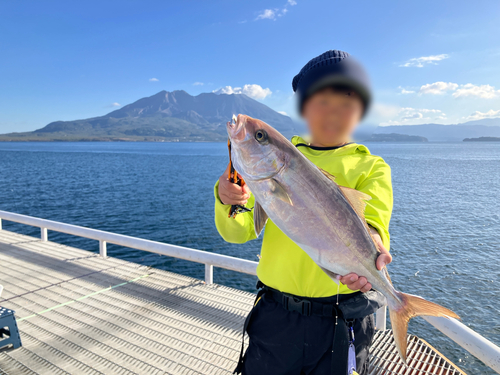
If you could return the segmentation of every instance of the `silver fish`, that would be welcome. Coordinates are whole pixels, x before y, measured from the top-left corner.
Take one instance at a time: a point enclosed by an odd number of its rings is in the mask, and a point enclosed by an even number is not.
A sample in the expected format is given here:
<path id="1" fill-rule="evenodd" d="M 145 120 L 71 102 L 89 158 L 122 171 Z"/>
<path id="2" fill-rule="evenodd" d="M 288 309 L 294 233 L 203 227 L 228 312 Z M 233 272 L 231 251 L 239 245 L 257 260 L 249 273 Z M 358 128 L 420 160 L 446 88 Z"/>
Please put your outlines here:
<path id="1" fill-rule="evenodd" d="M 254 222 L 256 235 L 260 234 L 268 218 L 309 255 L 316 264 L 337 283 L 336 275 L 344 275 L 353 272 L 368 279 L 374 289 L 382 293 L 387 299 L 394 339 L 401 358 L 406 364 L 407 340 L 407 326 L 411 318 L 422 315 L 459 318 L 454 312 L 420 297 L 400 292 L 394 288 L 386 268 L 380 271 L 375 267 L 379 251 L 370 234 L 364 215 L 365 202 L 372 197 L 356 190 L 340 186 L 334 182 L 334 177 L 314 165 L 292 144 L 276 130 L 262 121 L 240 114 L 235 121 L 227 123 L 227 131 L 231 141 L 232 159 L 235 169 L 244 179 L 255 197 Z"/>

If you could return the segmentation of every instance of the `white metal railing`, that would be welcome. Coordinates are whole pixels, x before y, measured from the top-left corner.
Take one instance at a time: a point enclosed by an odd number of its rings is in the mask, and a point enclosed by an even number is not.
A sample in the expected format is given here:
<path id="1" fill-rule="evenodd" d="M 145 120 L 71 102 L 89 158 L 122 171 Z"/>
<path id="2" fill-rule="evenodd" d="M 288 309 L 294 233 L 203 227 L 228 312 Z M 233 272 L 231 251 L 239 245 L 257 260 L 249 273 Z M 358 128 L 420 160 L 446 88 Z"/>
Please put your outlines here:
<path id="1" fill-rule="evenodd" d="M 84 227 L 17 214 L 4 211 L 0 211 L 0 229 L 2 228 L 1 223 L 1 219 L 32 226 L 39 227 L 41 231 L 41 241 L 48 241 L 48 230 L 64 233 L 81 237 L 92 239 L 99 241 L 100 256 L 107 257 L 107 243 L 110 243 L 123 246 L 195 262 L 205 264 L 205 281 L 208 285 L 213 283 L 213 266 L 253 275 L 256 275 L 256 270 L 257 262 L 219 254 L 168 244 L 138 238 Z"/>
<path id="2" fill-rule="evenodd" d="M 100 256 L 107 257 L 106 244 L 111 243 L 123 246 L 204 264 L 205 268 L 205 281 L 208 285 L 213 283 L 213 266 L 253 275 L 256 275 L 257 262 L 219 254 L 173 245 L 87 228 L 4 211 L 0 211 L 0 230 L 2 230 L 2 219 L 27 225 L 39 227 L 41 231 L 41 241 L 48 241 L 48 230 L 74 235 L 99 241 Z M 422 317 L 428 322 L 480 360 L 500 374 L 500 348 L 457 320 L 452 318 Z M 378 329 L 386 330 L 386 307 L 377 311 L 376 316 L 377 320 L 376 324 Z"/>
<path id="3" fill-rule="evenodd" d="M 453 318 L 443 318 L 427 316 L 422 316 L 422 318 L 446 335 L 488 366 L 500 374 L 500 348 L 496 345 L 482 336 L 459 321 Z"/>

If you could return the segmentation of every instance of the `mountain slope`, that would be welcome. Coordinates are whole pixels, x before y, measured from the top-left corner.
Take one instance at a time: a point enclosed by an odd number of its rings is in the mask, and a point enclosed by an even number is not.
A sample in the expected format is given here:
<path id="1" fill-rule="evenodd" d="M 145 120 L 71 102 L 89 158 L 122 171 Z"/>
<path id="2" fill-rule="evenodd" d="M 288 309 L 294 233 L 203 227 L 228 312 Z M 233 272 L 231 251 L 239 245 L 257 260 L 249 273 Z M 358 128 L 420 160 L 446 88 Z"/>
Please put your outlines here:
<path id="1" fill-rule="evenodd" d="M 479 120 L 474 120 L 459 124 L 456 125 L 476 125 L 495 126 L 500 126 L 500 117 L 496 118 L 487 118 Z"/>
<path id="2" fill-rule="evenodd" d="M 56 140 L 60 141 L 91 140 L 119 140 L 194 141 L 221 141 L 227 138 L 225 124 L 231 119 L 232 115 L 241 113 L 258 118 L 272 125 L 286 136 L 291 137 L 297 130 L 297 125 L 289 118 L 254 100 L 243 94 L 226 94 L 204 93 L 193 97 L 184 91 L 162 91 L 154 95 L 140 99 L 133 103 L 100 117 L 71 121 L 55 121 L 38 130 L 31 132 L 0 135 L 0 140 Z"/>
<path id="3" fill-rule="evenodd" d="M 439 142 L 450 142 L 461 141 L 465 138 L 474 138 L 486 136 L 500 136 L 500 126 L 469 125 L 465 124 L 451 125 L 430 124 L 416 125 L 406 125 L 380 126 L 375 130 L 375 134 L 388 134 L 395 133 L 407 135 L 412 135 L 424 137 L 430 141 Z"/>

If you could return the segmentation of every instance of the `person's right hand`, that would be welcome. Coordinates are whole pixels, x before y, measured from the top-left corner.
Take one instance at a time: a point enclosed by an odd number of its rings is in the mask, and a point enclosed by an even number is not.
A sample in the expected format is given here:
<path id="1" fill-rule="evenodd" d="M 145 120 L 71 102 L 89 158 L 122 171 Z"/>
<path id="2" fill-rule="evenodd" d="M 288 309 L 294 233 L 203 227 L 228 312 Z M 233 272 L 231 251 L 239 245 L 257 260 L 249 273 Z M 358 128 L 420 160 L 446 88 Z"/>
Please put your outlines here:
<path id="1" fill-rule="evenodd" d="M 229 165 L 224 173 L 224 174 L 220 176 L 219 181 L 218 191 L 221 202 L 225 205 L 245 205 L 250 197 L 250 190 L 246 184 L 242 187 L 229 181 L 228 179 Z"/>

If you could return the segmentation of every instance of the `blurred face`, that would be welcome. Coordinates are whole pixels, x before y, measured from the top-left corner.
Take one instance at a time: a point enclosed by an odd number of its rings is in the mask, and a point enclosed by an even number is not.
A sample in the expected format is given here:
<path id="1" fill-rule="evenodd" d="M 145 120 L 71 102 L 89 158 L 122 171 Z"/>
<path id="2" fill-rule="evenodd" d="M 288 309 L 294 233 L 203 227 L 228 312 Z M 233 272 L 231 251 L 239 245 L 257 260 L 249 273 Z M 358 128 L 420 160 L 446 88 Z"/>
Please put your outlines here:
<path id="1" fill-rule="evenodd" d="M 357 93 L 347 88 L 334 88 L 328 87 L 312 95 L 304 104 L 302 112 L 303 117 L 307 123 L 311 134 L 311 144 L 315 146 L 324 147 L 338 146 L 348 142 L 357 125 L 361 119 L 363 112 L 363 102 Z"/>

